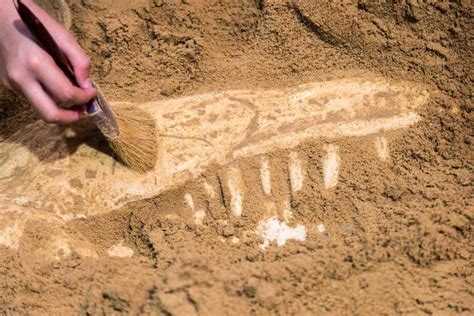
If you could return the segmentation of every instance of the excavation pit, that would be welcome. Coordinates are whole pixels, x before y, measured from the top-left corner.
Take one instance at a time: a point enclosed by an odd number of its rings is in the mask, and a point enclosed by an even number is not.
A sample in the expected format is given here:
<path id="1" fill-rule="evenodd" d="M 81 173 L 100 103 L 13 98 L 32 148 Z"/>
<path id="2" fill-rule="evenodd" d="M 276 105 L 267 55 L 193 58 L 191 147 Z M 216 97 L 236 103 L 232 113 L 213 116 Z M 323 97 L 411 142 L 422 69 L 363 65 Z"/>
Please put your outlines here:
<path id="1" fill-rule="evenodd" d="M 25 103 L 3 89 L 0 93 L 0 310 L 7 314 L 152 314 L 179 315 L 322 314 L 372 314 L 471 313 L 473 308 L 470 279 L 472 227 L 472 145 L 468 77 L 472 72 L 469 9 L 463 2 L 435 3 L 410 1 L 375 6 L 366 1 L 337 4 L 304 0 L 286 1 L 114 1 L 53 1 L 47 8 L 68 25 L 93 59 L 93 77 L 112 104 L 138 107 L 157 120 L 157 165 L 145 174 L 131 171 L 114 158 L 104 139 L 85 122 L 70 127 L 45 125 Z"/>

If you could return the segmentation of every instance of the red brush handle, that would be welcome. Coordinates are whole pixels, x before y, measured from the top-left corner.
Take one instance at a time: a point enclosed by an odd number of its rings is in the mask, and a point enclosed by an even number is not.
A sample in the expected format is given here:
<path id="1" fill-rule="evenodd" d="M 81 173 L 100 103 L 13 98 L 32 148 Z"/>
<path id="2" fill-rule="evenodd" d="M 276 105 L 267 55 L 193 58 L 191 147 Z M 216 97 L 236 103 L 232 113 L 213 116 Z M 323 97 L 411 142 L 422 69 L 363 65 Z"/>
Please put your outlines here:
<path id="1" fill-rule="evenodd" d="M 38 43 L 54 60 L 57 65 L 74 85 L 79 86 L 76 79 L 72 66 L 65 54 L 61 50 L 53 38 L 42 23 L 26 5 L 21 0 L 17 0 L 16 5 L 17 11 L 24 24 L 26 25 L 28 29 L 34 36 L 38 42 Z"/>

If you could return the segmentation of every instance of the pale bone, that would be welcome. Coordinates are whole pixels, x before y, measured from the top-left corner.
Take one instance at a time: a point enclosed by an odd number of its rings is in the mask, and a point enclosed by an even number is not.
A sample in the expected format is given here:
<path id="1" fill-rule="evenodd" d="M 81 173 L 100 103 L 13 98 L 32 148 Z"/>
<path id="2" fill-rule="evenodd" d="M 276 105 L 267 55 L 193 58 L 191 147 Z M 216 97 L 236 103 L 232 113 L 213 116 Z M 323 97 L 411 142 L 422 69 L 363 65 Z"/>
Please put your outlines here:
<path id="1" fill-rule="evenodd" d="M 233 215 L 239 217 L 242 213 L 242 201 L 241 182 L 242 184 L 239 168 L 233 165 L 228 171 L 227 178 L 227 183 L 229 191 L 230 197 L 230 208 Z"/>
<path id="2" fill-rule="evenodd" d="M 303 186 L 303 173 L 302 169 L 301 162 L 296 151 L 294 151 L 290 153 L 290 154 L 288 162 L 288 168 L 291 190 L 293 194 L 294 194 L 301 190 Z"/>
<path id="3" fill-rule="evenodd" d="M 337 151 L 338 147 L 332 144 L 325 146 L 326 152 L 327 152 L 324 159 L 323 164 L 323 175 L 324 187 L 327 189 L 333 188 L 337 185 L 340 165 L 340 158 Z"/>
<path id="4" fill-rule="evenodd" d="M 121 241 L 119 243 L 112 245 L 107 251 L 108 256 L 122 258 L 133 257 L 134 251 L 129 247 L 123 245 Z"/>
<path id="5" fill-rule="evenodd" d="M 389 156 L 389 147 L 387 139 L 383 136 L 376 136 L 374 142 L 377 153 L 380 159 L 384 161 L 388 160 Z"/>
<path id="6" fill-rule="evenodd" d="M 74 253 L 84 257 L 99 257 L 94 246 L 76 232 L 72 232 L 68 230 L 63 219 L 56 215 L 40 210 L 25 207 L 18 205 L 0 202 L 0 256 L 2 250 L 1 246 L 19 251 L 20 256 L 30 260 L 41 261 L 49 261 L 62 259 Z M 28 239 L 30 236 L 37 236 L 32 240 Z M 30 234 L 25 234 L 26 230 Z"/>
<path id="7" fill-rule="evenodd" d="M 196 210 L 196 206 L 195 205 L 194 200 L 191 194 L 187 193 L 184 196 L 185 201 L 193 213 L 194 219 L 195 224 L 201 225 L 206 215 L 205 211 L 200 209 Z"/>
<path id="8" fill-rule="evenodd" d="M 272 195 L 271 194 L 271 174 L 269 164 L 269 162 L 267 158 L 262 158 L 261 165 L 260 173 L 262 185 L 263 192 L 268 196 Z"/>
<path id="9" fill-rule="evenodd" d="M 261 154 L 276 148 L 292 148 L 306 139 L 326 138 L 331 139 L 349 136 L 361 136 L 406 127 L 419 121 L 420 117 L 415 111 L 428 102 L 429 94 L 425 88 L 409 82 L 396 82 L 374 77 L 360 77 L 305 84 L 287 89 L 275 90 L 231 91 L 198 95 L 137 105 L 153 114 L 160 131 L 160 154 L 156 168 L 143 176 L 128 170 L 109 156 L 80 141 L 77 135 L 81 133 L 81 139 L 87 139 L 87 131 L 75 132 L 69 128 L 48 125 L 38 122 L 25 127 L 0 145 L 0 199 L 12 202 L 22 195 L 21 201 L 31 207 L 59 214 L 66 218 L 85 215 L 103 214 L 121 207 L 128 202 L 156 195 L 171 187 L 196 177 L 206 169 L 210 163 L 227 164 L 239 157 Z M 72 149 L 70 143 L 78 143 Z"/>

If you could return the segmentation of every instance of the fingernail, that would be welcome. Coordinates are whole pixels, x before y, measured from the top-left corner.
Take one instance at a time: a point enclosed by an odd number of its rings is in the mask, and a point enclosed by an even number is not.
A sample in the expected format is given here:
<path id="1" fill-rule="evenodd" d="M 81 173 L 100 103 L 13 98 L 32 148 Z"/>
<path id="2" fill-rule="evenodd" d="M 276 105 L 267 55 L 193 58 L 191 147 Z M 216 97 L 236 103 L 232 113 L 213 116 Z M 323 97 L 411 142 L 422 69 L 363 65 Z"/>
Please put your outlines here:
<path id="1" fill-rule="evenodd" d="M 91 88 L 93 87 L 91 79 L 86 79 L 85 81 L 84 88 Z"/>

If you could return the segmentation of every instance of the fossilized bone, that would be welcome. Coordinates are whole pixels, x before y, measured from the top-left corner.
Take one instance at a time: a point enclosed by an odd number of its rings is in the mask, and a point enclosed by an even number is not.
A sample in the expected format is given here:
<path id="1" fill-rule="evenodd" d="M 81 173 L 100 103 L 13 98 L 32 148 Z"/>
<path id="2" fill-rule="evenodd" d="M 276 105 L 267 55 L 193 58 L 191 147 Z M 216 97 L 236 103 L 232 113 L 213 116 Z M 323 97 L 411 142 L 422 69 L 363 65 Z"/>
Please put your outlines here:
<path id="1" fill-rule="evenodd" d="M 21 256 L 30 260 L 44 261 L 55 260 L 65 258 L 74 252 L 82 256 L 93 257 L 97 257 L 98 255 L 96 250 L 92 244 L 79 234 L 67 228 L 63 219 L 54 214 L 40 210 L 24 207 L 16 204 L 0 202 L 0 246 L 4 246 L 19 251 Z"/>
<path id="2" fill-rule="evenodd" d="M 58 214 L 65 220 L 110 212 L 128 202 L 156 195 L 173 186 L 197 176 L 213 162 L 223 165 L 231 162 L 237 158 L 265 153 L 275 148 L 291 148 L 306 139 L 323 138 L 332 139 L 351 136 L 362 136 L 405 127 L 417 122 L 420 118 L 416 110 L 428 102 L 429 94 L 423 87 L 409 82 L 395 82 L 382 78 L 359 77 L 306 84 L 291 88 L 278 90 L 246 90 L 211 93 L 136 105 L 151 113 L 158 123 L 160 148 L 158 163 L 155 169 L 145 175 L 141 175 L 128 170 L 100 148 L 100 142 L 92 136 L 94 132 L 83 126 L 72 128 L 52 126 L 39 122 L 25 127 L 0 145 L 0 199 L 8 202 L 37 208 Z M 387 157 L 386 140 L 379 137 L 376 143 L 381 158 Z M 325 180 L 328 187 L 335 185 L 330 173 Z M 328 150 L 331 160 L 336 169 L 337 157 Z"/>

